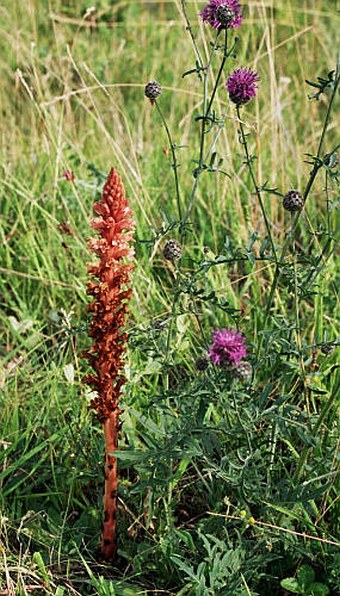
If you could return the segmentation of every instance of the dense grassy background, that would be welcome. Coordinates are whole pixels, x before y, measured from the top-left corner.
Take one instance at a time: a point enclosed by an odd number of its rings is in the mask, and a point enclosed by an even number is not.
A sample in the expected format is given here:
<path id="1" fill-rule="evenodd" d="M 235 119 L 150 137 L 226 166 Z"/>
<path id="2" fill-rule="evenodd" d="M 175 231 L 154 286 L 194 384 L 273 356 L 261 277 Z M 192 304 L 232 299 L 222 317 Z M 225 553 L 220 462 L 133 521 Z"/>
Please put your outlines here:
<path id="1" fill-rule="evenodd" d="M 0 5 L 1 82 L 1 214 L 0 218 L 1 442 L 1 594 L 279 594 L 281 579 L 294 575 L 302 563 L 312 566 L 318 580 L 336 594 L 339 580 L 336 540 L 337 498 L 335 489 L 337 473 L 336 353 L 326 357 L 319 349 L 321 342 L 336 340 L 336 271 L 332 233 L 335 228 L 337 187 L 329 171 L 322 167 L 302 216 L 297 237 L 298 269 L 288 269 L 279 284 L 264 336 L 261 331 L 275 264 L 269 260 L 256 261 L 266 232 L 238 141 L 236 114 L 221 86 L 215 109 L 227 119 L 215 147 L 230 178 L 209 172 L 202 176 L 184 248 L 180 301 L 174 309 L 174 293 L 178 288 L 175 268 L 161 257 L 164 238 L 176 234 L 176 200 L 165 135 L 157 113 L 143 97 L 144 84 L 154 77 L 162 83 L 161 105 L 177 144 L 183 202 L 187 203 L 199 141 L 196 117 L 202 104 L 202 86 L 195 76 L 181 77 L 196 64 L 178 1 L 97 1 L 93 13 L 84 0 L 14 0 Z M 241 65 L 256 67 L 261 77 L 259 96 L 243 113 L 251 151 L 257 153 L 256 170 L 258 180 L 284 193 L 288 188 L 304 188 L 311 168 L 304 154 L 316 154 L 329 98 L 310 102 L 305 79 L 313 80 L 335 68 L 337 16 L 333 0 L 257 0 L 247 3 L 235 60 L 226 69 Z M 124 397 L 124 426 L 122 434 L 119 557 L 113 570 L 96 563 L 101 515 L 103 445 L 101 428 L 88 410 L 89 390 L 82 381 L 87 366 L 79 357 L 86 344 L 86 263 L 90 258 L 86 244 L 93 203 L 112 164 L 119 170 L 126 185 L 137 221 L 136 267 L 129 325 L 128 380 Z M 210 372 L 198 375 L 194 368 L 195 358 L 205 352 L 212 327 L 234 326 L 238 323 L 247 337 L 256 376 L 251 387 L 230 386 L 223 375 Z M 281 247 L 291 223 L 277 195 L 263 194 L 276 244 Z M 210 33 L 196 18 L 203 2 L 189 2 L 188 11 L 201 52 L 207 54 Z M 237 249 L 250 257 L 247 261 L 216 264 L 215 257 L 236 254 Z M 331 119 L 323 152 L 331 152 L 336 143 L 335 119 Z M 75 172 L 74 183 L 62 178 L 65 169 Z M 249 240 L 256 230 L 260 237 L 253 246 Z M 302 286 L 315 275 L 316 283 Z"/>

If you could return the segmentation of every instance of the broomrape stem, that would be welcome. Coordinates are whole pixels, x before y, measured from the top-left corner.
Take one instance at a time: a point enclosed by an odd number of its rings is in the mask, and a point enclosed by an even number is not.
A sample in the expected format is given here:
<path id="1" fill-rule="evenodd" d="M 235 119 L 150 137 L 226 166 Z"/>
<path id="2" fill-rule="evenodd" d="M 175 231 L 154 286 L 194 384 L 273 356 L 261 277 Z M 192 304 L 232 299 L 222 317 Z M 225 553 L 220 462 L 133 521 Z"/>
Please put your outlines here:
<path id="1" fill-rule="evenodd" d="M 117 460 L 112 454 L 118 449 L 119 411 L 117 410 L 111 414 L 109 418 L 104 421 L 103 426 L 105 441 L 106 462 L 105 463 L 105 488 L 103 500 L 104 517 L 102 533 L 101 549 L 104 560 L 111 561 L 115 558 L 117 546 L 116 523 L 117 516 L 118 482 Z"/>

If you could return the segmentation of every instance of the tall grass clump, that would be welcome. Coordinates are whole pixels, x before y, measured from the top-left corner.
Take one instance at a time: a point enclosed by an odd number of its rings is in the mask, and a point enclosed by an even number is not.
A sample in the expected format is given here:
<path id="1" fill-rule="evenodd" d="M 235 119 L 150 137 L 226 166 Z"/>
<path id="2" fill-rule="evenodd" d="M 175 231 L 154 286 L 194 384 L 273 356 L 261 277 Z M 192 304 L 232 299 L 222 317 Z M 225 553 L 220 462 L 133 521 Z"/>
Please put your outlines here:
<path id="1" fill-rule="evenodd" d="M 6 90 L 3 177 L 1 320 L 4 335 L 1 378 L 3 434 L 1 445 L 1 516 L 2 592 L 10 594 L 118 594 L 238 595 L 337 594 L 339 589 L 338 484 L 338 368 L 336 234 L 339 175 L 335 112 L 339 94 L 340 62 L 334 54 L 334 9 L 328 2 L 302 3 L 240 3 L 236 0 L 113 3 L 101 0 L 93 8 L 78 0 L 72 3 L 51 2 L 48 13 L 33 3 L 2 11 L 15 28 L 15 47 L 9 30 L 2 40 L 9 57 L 4 86 Z M 122 185 L 126 186 L 135 220 L 134 276 L 130 281 L 132 220 Z M 87 244 L 93 203 L 98 216 L 91 225 L 100 234 Z M 94 280 L 85 285 L 91 248 L 99 260 L 88 268 Z M 101 554 L 98 549 L 103 522 Z"/>

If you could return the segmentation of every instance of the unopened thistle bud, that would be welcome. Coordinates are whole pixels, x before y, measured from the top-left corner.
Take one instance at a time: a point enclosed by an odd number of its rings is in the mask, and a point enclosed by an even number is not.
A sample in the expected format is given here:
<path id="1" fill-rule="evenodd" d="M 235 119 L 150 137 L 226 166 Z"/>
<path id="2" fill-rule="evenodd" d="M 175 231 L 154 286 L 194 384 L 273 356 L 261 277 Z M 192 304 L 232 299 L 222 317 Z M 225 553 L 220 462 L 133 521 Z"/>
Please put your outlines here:
<path id="1" fill-rule="evenodd" d="M 231 21 L 233 20 L 234 16 L 234 11 L 226 4 L 222 4 L 217 8 L 216 13 L 216 17 L 220 24 L 221 28 L 227 28 Z"/>
<path id="2" fill-rule="evenodd" d="M 209 363 L 207 357 L 201 356 L 202 357 L 198 357 L 195 362 L 195 366 L 196 370 L 201 371 L 203 371 L 207 369 Z"/>
<path id="3" fill-rule="evenodd" d="M 252 378 L 253 372 L 253 368 L 251 364 L 247 361 L 245 360 L 241 360 L 235 368 L 234 370 L 235 372 L 235 376 L 241 381 L 246 382 L 251 380 Z"/>
<path id="4" fill-rule="evenodd" d="M 145 96 L 153 103 L 160 95 L 162 90 L 160 84 L 156 81 L 155 80 L 147 83 L 145 87 Z"/>
<path id="5" fill-rule="evenodd" d="M 329 355 L 334 352 L 335 347 L 334 344 L 330 343 L 325 343 L 321 345 L 321 352 L 325 355 Z"/>
<path id="6" fill-rule="evenodd" d="M 179 242 L 173 239 L 170 239 L 165 245 L 163 250 L 163 254 L 164 258 L 168 260 L 173 261 L 180 259 L 182 255 L 182 248 Z"/>
<path id="7" fill-rule="evenodd" d="M 298 190 L 293 189 L 289 191 L 288 191 L 283 200 L 283 207 L 288 211 L 293 212 L 298 211 L 302 209 L 304 204 L 304 199 L 302 195 Z"/>
<path id="8" fill-rule="evenodd" d="M 217 30 L 230 29 L 234 29 L 240 26 L 242 23 L 243 18 L 240 3 L 236 0 L 209 0 L 203 9 L 200 15 L 204 23 L 208 23 Z"/>

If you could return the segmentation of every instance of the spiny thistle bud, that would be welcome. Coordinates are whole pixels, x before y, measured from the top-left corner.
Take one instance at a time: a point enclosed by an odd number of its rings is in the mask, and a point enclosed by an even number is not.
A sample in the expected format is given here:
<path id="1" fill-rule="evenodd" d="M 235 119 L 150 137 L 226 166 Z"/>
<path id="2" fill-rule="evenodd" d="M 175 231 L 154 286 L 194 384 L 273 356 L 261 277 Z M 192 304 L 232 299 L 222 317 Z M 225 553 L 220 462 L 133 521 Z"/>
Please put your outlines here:
<path id="1" fill-rule="evenodd" d="M 298 211 L 302 209 L 304 204 L 304 199 L 302 195 L 298 190 L 293 189 L 289 191 L 288 191 L 283 200 L 283 207 L 288 211 L 293 212 Z"/>
<path id="2" fill-rule="evenodd" d="M 329 355 L 334 352 L 335 348 L 334 344 L 330 343 L 325 343 L 321 345 L 321 352 L 326 355 Z"/>
<path id="3" fill-rule="evenodd" d="M 203 371 L 207 369 L 209 363 L 207 358 L 203 356 L 199 357 L 198 357 L 195 362 L 195 366 L 196 370 L 201 371 Z"/>
<path id="4" fill-rule="evenodd" d="M 249 362 L 245 360 L 241 360 L 235 368 L 234 370 L 235 372 L 235 376 L 244 382 L 250 381 L 252 378 L 253 372 L 253 368 L 251 364 Z"/>
<path id="5" fill-rule="evenodd" d="M 216 17 L 219 22 L 221 26 L 221 27 L 226 28 L 234 18 L 234 11 L 228 5 L 224 4 L 222 4 L 217 8 L 216 13 Z"/>
<path id="6" fill-rule="evenodd" d="M 155 80 L 147 83 L 145 87 L 145 96 L 153 103 L 160 95 L 162 90 L 160 84 L 156 81 Z"/>
<path id="7" fill-rule="evenodd" d="M 163 250 L 163 254 L 164 258 L 168 260 L 173 261 L 180 259 L 182 255 L 182 248 L 179 242 L 173 239 L 170 239 L 165 245 Z"/>

